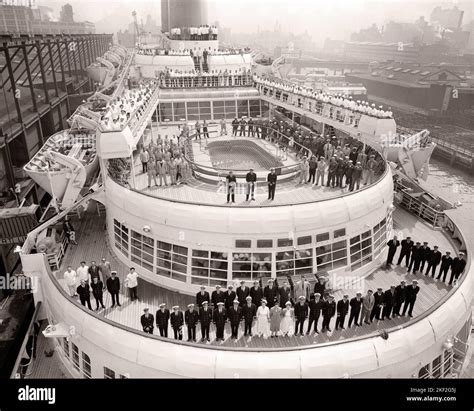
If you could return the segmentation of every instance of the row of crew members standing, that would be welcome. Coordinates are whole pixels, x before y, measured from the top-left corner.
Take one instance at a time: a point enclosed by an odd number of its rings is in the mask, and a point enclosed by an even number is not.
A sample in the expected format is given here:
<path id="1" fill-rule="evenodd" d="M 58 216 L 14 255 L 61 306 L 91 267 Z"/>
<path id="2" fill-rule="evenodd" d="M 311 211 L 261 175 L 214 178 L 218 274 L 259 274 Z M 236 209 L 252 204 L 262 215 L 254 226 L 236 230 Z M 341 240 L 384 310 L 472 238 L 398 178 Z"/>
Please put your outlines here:
<path id="1" fill-rule="evenodd" d="M 294 335 L 304 336 L 304 323 L 307 321 L 306 335 L 327 331 L 331 332 L 330 323 L 333 317 L 336 316 L 335 329 L 345 329 L 346 316 L 350 313 L 348 327 L 372 323 L 375 319 L 379 321 L 405 315 L 413 316 L 413 309 L 420 289 L 416 279 L 408 286 L 404 280 L 397 286 L 392 285 L 385 293 L 381 287 L 375 293 L 370 288 L 364 298 L 360 291 L 350 301 L 347 293 L 336 304 L 334 296 L 326 292 L 322 295 L 316 291 L 308 301 L 306 296 L 300 296 L 294 306 L 288 293 L 287 300 L 281 298 L 281 304 L 286 307 L 278 314 L 277 327 L 268 328 L 270 324 L 269 307 L 279 306 L 278 296 L 284 287 L 278 288 L 270 284 L 263 290 L 259 287 L 247 288 L 244 283 L 234 292 L 231 285 L 226 293 L 217 288 L 211 298 L 203 285 L 196 296 L 196 304 L 190 304 L 184 314 L 179 310 L 179 306 L 173 306 L 171 314 L 163 302 L 156 314 L 156 324 L 162 337 L 168 337 L 168 324 L 170 323 L 176 340 L 183 340 L 183 326 L 187 325 L 188 341 L 196 342 L 196 324 L 201 323 L 201 341 L 210 341 L 209 333 L 211 322 L 216 326 L 216 341 L 223 341 L 225 323 L 229 321 L 231 328 L 231 338 L 237 341 L 240 322 L 244 322 L 244 336 L 252 335 L 253 320 L 257 319 L 256 326 L 258 334 L 271 332 L 273 336 L 279 330 L 285 336 L 289 334 L 289 328 L 294 322 Z M 154 318 L 146 308 L 141 320 L 143 331 L 153 335 Z M 319 317 L 322 317 L 322 329 L 318 330 Z M 210 299 L 214 307 L 213 311 L 209 306 Z"/>
<path id="2" fill-rule="evenodd" d="M 400 254 L 397 263 L 399 266 L 404 260 L 407 268 L 407 272 L 411 272 L 416 275 L 420 272 L 423 273 L 426 265 L 425 275 L 428 276 L 431 272 L 431 277 L 435 278 L 437 267 L 440 266 L 436 279 L 441 279 L 445 282 L 449 270 L 451 269 L 451 273 L 449 285 L 453 285 L 453 282 L 458 280 L 465 270 L 466 264 L 465 256 L 463 252 L 459 252 L 458 256 L 454 258 L 451 257 L 451 252 L 447 250 L 443 256 L 437 245 L 433 246 L 433 250 L 429 247 L 428 242 L 423 242 L 423 245 L 419 242 L 414 243 L 410 236 L 400 242 L 396 235 L 387 243 L 388 249 L 388 255 L 386 264 L 388 269 L 393 263 L 393 259 L 399 246 L 400 248 Z"/>

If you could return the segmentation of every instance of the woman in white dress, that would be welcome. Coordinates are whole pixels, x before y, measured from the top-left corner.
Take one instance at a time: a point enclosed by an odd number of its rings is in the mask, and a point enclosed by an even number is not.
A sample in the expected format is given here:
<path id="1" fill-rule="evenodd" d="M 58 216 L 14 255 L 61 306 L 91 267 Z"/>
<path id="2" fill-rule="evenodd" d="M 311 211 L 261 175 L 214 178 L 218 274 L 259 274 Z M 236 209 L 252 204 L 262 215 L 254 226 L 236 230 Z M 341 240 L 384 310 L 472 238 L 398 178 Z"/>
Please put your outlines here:
<path id="1" fill-rule="evenodd" d="M 280 330 L 283 336 L 286 336 L 291 335 L 294 325 L 294 313 L 291 302 L 287 301 L 285 305 L 286 307 L 282 310 L 281 314 L 282 316 L 282 320 L 280 324 Z"/>
<path id="2" fill-rule="evenodd" d="M 267 306 L 266 300 L 262 299 L 261 306 L 257 310 L 257 335 L 266 338 L 270 335 L 270 310 Z"/>

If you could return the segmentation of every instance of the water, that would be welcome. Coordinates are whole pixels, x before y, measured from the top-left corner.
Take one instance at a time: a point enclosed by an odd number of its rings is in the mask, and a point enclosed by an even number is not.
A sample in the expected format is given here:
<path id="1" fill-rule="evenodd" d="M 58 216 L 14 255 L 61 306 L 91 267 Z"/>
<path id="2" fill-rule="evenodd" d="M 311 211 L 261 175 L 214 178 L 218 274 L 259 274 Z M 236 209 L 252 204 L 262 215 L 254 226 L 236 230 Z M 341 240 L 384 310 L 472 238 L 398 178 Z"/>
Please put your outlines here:
<path id="1" fill-rule="evenodd" d="M 452 203 L 459 201 L 462 203 L 461 210 L 465 210 L 465 217 L 470 217 L 473 223 L 473 226 L 469 228 L 474 230 L 474 176 L 446 164 L 437 160 L 430 159 L 430 171 L 429 176 L 426 182 L 422 181 L 419 183 L 428 191 L 439 196 Z"/>

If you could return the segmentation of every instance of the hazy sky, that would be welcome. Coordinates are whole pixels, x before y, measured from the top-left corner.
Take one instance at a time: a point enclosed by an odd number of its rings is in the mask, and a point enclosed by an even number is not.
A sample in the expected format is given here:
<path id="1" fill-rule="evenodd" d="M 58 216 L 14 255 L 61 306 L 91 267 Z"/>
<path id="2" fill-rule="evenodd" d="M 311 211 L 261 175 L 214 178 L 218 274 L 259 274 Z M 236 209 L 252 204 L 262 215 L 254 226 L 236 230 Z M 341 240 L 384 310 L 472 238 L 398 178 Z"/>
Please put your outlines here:
<path id="1" fill-rule="evenodd" d="M 456 4 L 465 11 L 464 24 L 472 20 L 474 1 L 438 0 L 415 0 L 411 1 L 403 0 L 206 0 L 208 4 L 209 20 L 214 21 L 218 20 L 223 26 L 231 28 L 233 32 L 256 32 L 258 25 L 261 30 L 273 29 L 277 20 L 285 31 L 290 31 L 298 34 L 307 30 L 317 42 L 329 37 L 342 39 L 347 37 L 354 31 L 374 23 L 381 25 L 390 20 L 403 21 L 413 21 L 423 14 L 427 20 L 433 8 L 438 5 L 448 8 Z M 52 5 L 56 11 L 67 1 L 73 5 L 76 20 L 102 21 L 117 28 L 126 28 L 126 23 L 132 22 L 131 11 L 136 10 L 140 18 L 145 19 L 148 13 L 160 23 L 160 0 L 37 0 L 38 4 Z"/>

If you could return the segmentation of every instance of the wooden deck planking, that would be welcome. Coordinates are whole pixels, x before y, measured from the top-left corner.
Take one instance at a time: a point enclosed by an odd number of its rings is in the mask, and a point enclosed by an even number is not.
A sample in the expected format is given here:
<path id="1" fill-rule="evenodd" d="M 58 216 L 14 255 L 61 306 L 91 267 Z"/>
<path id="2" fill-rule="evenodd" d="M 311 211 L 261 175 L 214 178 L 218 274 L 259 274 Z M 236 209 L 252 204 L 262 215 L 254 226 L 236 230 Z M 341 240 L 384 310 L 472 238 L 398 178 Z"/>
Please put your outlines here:
<path id="1" fill-rule="evenodd" d="M 121 298 L 122 307 L 111 308 L 111 297 L 106 291 L 104 298 L 105 310 L 101 309 L 97 314 L 141 332 L 140 318 L 146 306 L 154 315 L 160 303 L 165 302 L 169 308 L 178 304 L 183 312 L 189 303 L 194 302 L 194 297 L 171 291 L 139 279 L 139 301 L 132 302 L 122 291 Z M 77 232 L 77 240 L 80 245 L 70 247 L 67 251 L 59 273 L 63 273 L 68 264 L 76 268 L 81 260 L 89 262 L 94 259 L 98 264 L 104 255 L 111 263 L 113 269 L 117 271 L 122 283 L 128 268 L 112 255 L 107 246 L 104 229 L 105 218 L 87 212 L 80 222 L 74 222 Z M 226 325 L 224 346 L 260 348 L 282 348 L 299 347 L 365 335 L 382 328 L 390 328 L 407 322 L 410 318 L 402 317 L 368 325 L 338 331 L 334 331 L 335 317 L 331 322 L 332 333 L 301 337 L 271 338 L 265 339 L 254 337 L 250 340 L 241 338 L 235 342 L 230 339 L 230 326 Z M 432 279 L 420 274 L 416 275 L 406 273 L 406 268 L 394 265 L 394 269 L 387 270 L 379 268 L 365 277 L 362 285 L 364 294 L 371 287 L 375 292 L 377 287 L 382 287 L 384 291 L 392 285 L 398 285 L 403 278 L 409 283 L 415 278 L 419 281 L 420 289 L 414 311 L 414 316 L 420 315 L 439 301 L 446 293 L 450 287 L 441 282 Z M 438 231 L 432 229 L 403 210 L 396 210 L 394 214 L 395 226 L 407 228 L 414 240 L 429 241 L 430 245 L 436 241 L 443 252 L 444 248 L 453 250 L 451 243 Z M 345 289 L 333 291 L 337 301 L 347 292 L 351 299 L 359 289 Z M 215 341 L 215 329 L 211 326 L 211 345 L 218 345 Z M 200 338 L 200 331 L 198 326 L 196 337 Z M 91 296 L 93 309 L 96 302 Z M 321 327 L 322 317 L 317 327 Z M 183 335 L 187 339 L 187 330 Z M 173 335 L 170 327 L 169 336 Z M 137 266 L 138 274 L 141 269 Z M 155 328 L 155 334 L 159 333 Z"/>

